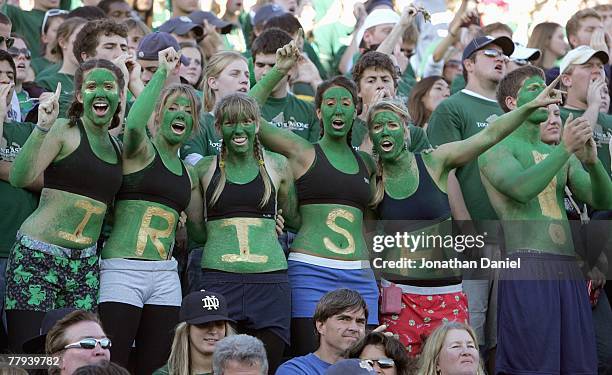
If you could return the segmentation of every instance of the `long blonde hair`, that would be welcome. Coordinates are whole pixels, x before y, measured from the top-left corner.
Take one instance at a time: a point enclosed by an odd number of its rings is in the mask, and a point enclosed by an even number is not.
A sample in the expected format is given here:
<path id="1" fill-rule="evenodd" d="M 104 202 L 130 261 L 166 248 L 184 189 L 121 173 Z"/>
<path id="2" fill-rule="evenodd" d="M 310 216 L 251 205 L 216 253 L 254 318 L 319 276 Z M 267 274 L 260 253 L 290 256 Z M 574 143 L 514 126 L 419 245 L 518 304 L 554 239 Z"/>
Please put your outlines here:
<path id="1" fill-rule="evenodd" d="M 422 353 L 419 359 L 419 370 L 416 375 L 438 375 L 437 368 L 439 357 L 445 338 L 450 330 L 463 330 L 468 332 L 478 349 L 478 341 L 475 333 L 472 328 L 468 325 L 460 322 L 452 321 L 443 324 L 433 331 L 426 340 Z M 476 374 L 477 375 L 485 375 L 480 358 Z"/>
<path id="2" fill-rule="evenodd" d="M 408 132 L 407 125 L 410 118 L 409 113 L 405 106 L 402 102 L 395 100 L 382 100 L 373 105 L 368 112 L 366 122 L 369 130 L 373 123 L 374 116 L 377 112 L 384 111 L 391 111 L 399 115 L 403 122 L 402 126 L 407 137 Z M 374 209 L 381 202 L 384 196 L 384 191 L 383 166 L 381 158 L 375 154 L 374 156 L 377 164 L 375 192 L 369 205 Z"/>
<path id="3" fill-rule="evenodd" d="M 252 120 L 258 122 L 261 116 L 258 104 L 253 98 L 241 93 L 235 93 L 227 96 L 221 99 L 219 103 L 215 106 L 214 116 L 216 130 L 221 134 L 221 128 L 224 122 L 237 123 L 246 119 Z M 263 148 L 256 134 L 254 148 L 254 155 L 258 163 L 260 171 L 264 184 L 264 193 L 259 205 L 260 208 L 264 207 L 268 202 L 272 194 L 272 182 L 265 166 Z M 224 159 L 227 155 L 225 142 L 222 142 L 220 155 L 218 155 L 219 161 L 220 173 L 215 190 L 209 203 L 209 207 L 214 206 L 219 198 L 225 186 L 226 180 L 226 175 Z"/>
<path id="4" fill-rule="evenodd" d="M 190 345 L 189 334 L 190 326 L 188 323 L 182 322 L 177 325 L 176 328 L 170 355 L 168 361 L 168 373 L 172 375 L 191 375 L 190 356 Z M 233 335 L 236 333 L 229 322 L 225 322 L 225 337 Z"/>
<path id="5" fill-rule="evenodd" d="M 202 82 L 201 87 L 204 95 L 203 106 L 203 110 L 207 112 L 211 112 L 215 105 L 216 98 L 214 92 L 208 83 L 208 78 L 213 77 L 218 78 L 224 69 L 231 63 L 238 60 L 241 60 L 248 64 L 248 63 L 245 57 L 239 53 L 234 51 L 222 51 L 215 54 L 209 59 L 203 72 Z"/>

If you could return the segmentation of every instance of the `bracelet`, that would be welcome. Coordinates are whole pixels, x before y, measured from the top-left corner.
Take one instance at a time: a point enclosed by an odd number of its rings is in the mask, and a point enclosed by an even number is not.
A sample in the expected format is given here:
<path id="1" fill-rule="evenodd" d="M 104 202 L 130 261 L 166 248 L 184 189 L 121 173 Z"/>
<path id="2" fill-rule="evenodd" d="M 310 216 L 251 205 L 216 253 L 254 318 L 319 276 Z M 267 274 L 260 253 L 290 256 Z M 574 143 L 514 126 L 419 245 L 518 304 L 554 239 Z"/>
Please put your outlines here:
<path id="1" fill-rule="evenodd" d="M 47 129 L 42 127 L 37 124 L 35 124 L 35 128 L 44 133 L 48 133 L 50 129 Z"/>

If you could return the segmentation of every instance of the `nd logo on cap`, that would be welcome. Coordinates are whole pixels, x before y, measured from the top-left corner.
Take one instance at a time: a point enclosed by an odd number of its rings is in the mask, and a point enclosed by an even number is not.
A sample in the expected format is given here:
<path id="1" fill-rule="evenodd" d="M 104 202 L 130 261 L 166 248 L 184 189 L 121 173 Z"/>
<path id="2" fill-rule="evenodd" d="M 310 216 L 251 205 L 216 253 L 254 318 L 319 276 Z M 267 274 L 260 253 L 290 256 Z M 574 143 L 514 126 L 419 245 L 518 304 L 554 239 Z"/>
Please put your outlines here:
<path id="1" fill-rule="evenodd" d="M 207 295 L 206 297 L 202 299 L 203 304 L 203 308 L 209 310 L 217 310 L 219 307 L 219 300 L 216 296 L 212 295 Z"/>

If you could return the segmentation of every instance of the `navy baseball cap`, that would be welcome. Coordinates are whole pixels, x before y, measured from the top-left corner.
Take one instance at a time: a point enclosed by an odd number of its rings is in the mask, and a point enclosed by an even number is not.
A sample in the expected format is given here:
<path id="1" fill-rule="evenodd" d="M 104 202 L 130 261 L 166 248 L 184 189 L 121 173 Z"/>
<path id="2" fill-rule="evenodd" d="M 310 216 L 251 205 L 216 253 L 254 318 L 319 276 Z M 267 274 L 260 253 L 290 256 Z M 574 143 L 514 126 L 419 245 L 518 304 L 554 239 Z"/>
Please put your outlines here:
<path id="1" fill-rule="evenodd" d="M 277 4 L 267 4 L 258 9 L 252 19 L 252 23 L 254 26 L 263 24 L 264 23 L 271 18 L 285 14 L 286 12 L 283 7 Z"/>
<path id="2" fill-rule="evenodd" d="M 148 34 L 142 38 L 138 46 L 136 57 L 141 60 L 158 61 L 158 52 L 170 47 L 172 47 L 177 51 L 181 50 L 177 41 L 171 34 L 164 32 L 154 32 L 149 34 Z M 188 65 L 188 59 L 182 55 L 180 60 L 184 65 Z"/>
<path id="3" fill-rule="evenodd" d="M 232 23 L 224 21 L 218 18 L 214 13 L 206 11 L 194 11 L 188 17 L 193 22 L 199 25 L 203 25 L 205 20 L 219 30 L 221 34 L 225 34 L 230 33 L 234 26 Z"/>
<path id="4" fill-rule="evenodd" d="M 189 17 L 185 16 L 171 18 L 159 27 L 159 31 L 169 33 L 174 33 L 181 36 L 187 34 L 193 30 L 196 36 L 196 40 L 201 40 L 204 36 L 204 31 L 203 27 L 199 24 L 194 23 Z"/>
<path id="5" fill-rule="evenodd" d="M 216 321 L 225 321 L 236 322 L 228 317 L 227 303 L 223 295 L 216 293 L 203 290 L 190 293 L 183 298 L 179 316 L 179 322 L 184 322 L 195 325 Z"/>
<path id="6" fill-rule="evenodd" d="M 463 52 L 462 60 L 469 58 L 473 53 L 484 48 L 489 45 L 493 44 L 499 46 L 502 50 L 504 54 L 509 57 L 511 56 L 515 48 L 513 41 L 508 37 L 502 36 L 495 38 L 491 36 L 481 36 L 473 39 L 465 48 Z"/>

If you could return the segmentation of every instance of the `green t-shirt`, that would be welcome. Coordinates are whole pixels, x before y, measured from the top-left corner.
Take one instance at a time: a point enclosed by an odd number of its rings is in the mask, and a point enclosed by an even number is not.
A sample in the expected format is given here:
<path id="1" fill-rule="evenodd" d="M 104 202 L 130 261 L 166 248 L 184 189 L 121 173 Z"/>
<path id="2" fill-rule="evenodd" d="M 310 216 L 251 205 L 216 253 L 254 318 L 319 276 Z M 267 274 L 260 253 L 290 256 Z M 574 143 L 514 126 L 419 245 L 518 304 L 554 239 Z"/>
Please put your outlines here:
<path id="1" fill-rule="evenodd" d="M 11 19 L 12 25 L 12 31 L 21 35 L 25 38 L 27 42 L 33 58 L 40 56 L 43 52 L 41 48 L 41 39 L 40 41 L 42 23 L 44 19 L 45 11 L 33 9 L 29 11 L 26 11 L 14 6 L 6 4 L 2 11 Z"/>
<path id="2" fill-rule="evenodd" d="M 300 99 L 289 93 L 285 98 L 269 98 L 261 109 L 262 117 L 280 128 L 286 128 L 305 139 L 313 143 L 318 141 L 320 134 L 320 129 L 319 122 L 312 104 Z"/>
<path id="3" fill-rule="evenodd" d="M 210 112 L 203 112 L 200 116 L 200 128 L 198 133 L 194 133 L 190 139 L 185 143 L 181 149 L 180 154 L 181 158 L 195 165 L 199 159 L 206 156 L 215 155 L 219 155 L 222 141 L 220 136 L 216 130 L 214 124 L 215 118 Z M 201 156 L 189 156 L 194 154 Z"/>
<path id="4" fill-rule="evenodd" d="M 36 74 L 36 80 L 40 80 L 45 79 L 46 76 L 51 75 L 57 74 L 61 68 L 61 63 L 54 64 L 52 63 L 42 68 L 42 70 Z"/>
<path id="5" fill-rule="evenodd" d="M 455 141 L 464 140 L 476 134 L 482 130 L 503 113 L 497 102 L 469 94 L 464 90 L 453 95 L 441 102 L 431 116 L 427 130 L 427 134 L 430 142 L 434 146 Z M 481 179 L 477 158 L 462 167 L 457 168 L 456 175 L 459 181 L 467 208 L 473 220 L 497 220 L 497 216 L 489 200 Z"/>
<path id="6" fill-rule="evenodd" d="M 17 96 L 19 101 L 19 105 L 21 112 L 22 119 L 25 119 L 28 113 L 32 108 L 34 106 L 34 102 L 30 99 L 28 92 L 24 90 L 20 91 L 22 92 L 17 93 Z"/>
<path id="7" fill-rule="evenodd" d="M 37 78 L 36 83 L 42 88 L 53 93 L 56 89 L 57 83 L 61 81 L 62 87 L 62 91 L 60 95 L 59 102 L 60 106 L 59 111 L 59 117 L 66 117 L 68 109 L 73 97 L 74 91 L 74 76 L 68 74 L 56 72 L 43 75 L 42 77 Z"/>
<path id="8" fill-rule="evenodd" d="M 406 70 L 400 78 L 398 84 L 397 91 L 397 95 L 403 97 L 408 98 L 412 89 L 417 82 L 414 71 L 410 63 L 409 63 Z"/>
<path id="9" fill-rule="evenodd" d="M 38 195 L 31 192 L 25 189 L 13 187 L 8 181 L 0 180 L 0 226 L 0 258 L 4 258 L 8 257 L 11 248 L 15 241 L 17 232 L 23 222 L 37 207 L 39 199 Z M 0 139 L 0 161 L 13 162 L 35 126 L 31 123 L 5 122 L 4 126 L 2 139 Z"/>
<path id="10" fill-rule="evenodd" d="M 465 79 L 464 78 L 462 74 L 458 74 L 453 80 L 451 84 L 451 95 L 456 93 L 464 89 L 466 85 Z"/>
<path id="11" fill-rule="evenodd" d="M 55 64 L 44 57 L 40 56 L 32 59 L 31 66 L 34 71 L 36 76 L 37 76 L 50 66 Z"/>
<path id="12" fill-rule="evenodd" d="M 426 133 L 422 128 L 413 125 L 409 125 L 410 141 L 409 151 L 416 153 L 430 148 L 431 146 Z M 356 118 L 353 125 L 351 136 L 351 142 L 354 149 L 358 151 L 368 131 L 366 123 L 359 118 Z"/>
<path id="13" fill-rule="evenodd" d="M 339 74 L 338 68 L 339 62 L 346 47 L 347 43 L 350 43 L 350 36 L 354 28 L 340 23 L 334 23 L 316 27 L 313 31 L 314 39 L 313 46 L 318 52 L 318 57 L 324 69 L 327 71 L 328 77 L 332 77 Z"/>
<path id="14" fill-rule="evenodd" d="M 601 113 L 599 113 L 596 126 L 594 130 L 594 138 L 597 145 L 597 151 L 598 157 L 601 161 L 608 175 L 612 178 L 611 165 L 609 146 L 609 140 L 612 135 L 612 115 Z M 580 117 L 585 111 L 581 110 L 568 109 L 563 106 L 560 110 L 560 114 L 564 124 L 571 112 L 574 118 Z"/>
<path id="15" fill-rule="evenodd" d="M 304 43 L 304 51 L 316 67 L 319 73 L 322 80 L 327 80 L 328 76 L 327 72 L 320 60 L 318 54 L 313 45 L 310 42 L 306 41 Z"/>
<path id="16" fill-rule="evenodd" d="M 152 375 L 171 375 L 169 374 L 168 363 L 161 368 L 158 369 L 154 371 Z M 212 375 L 212 373 L 203 373 L 201 374 L 196 374 L 199 375 Z"/>

